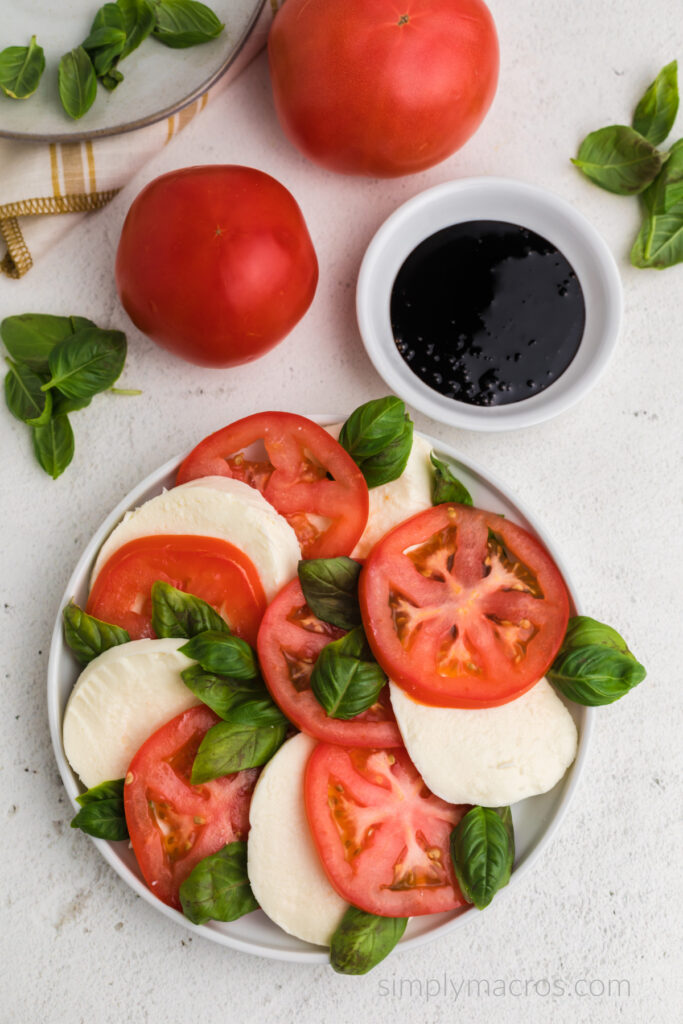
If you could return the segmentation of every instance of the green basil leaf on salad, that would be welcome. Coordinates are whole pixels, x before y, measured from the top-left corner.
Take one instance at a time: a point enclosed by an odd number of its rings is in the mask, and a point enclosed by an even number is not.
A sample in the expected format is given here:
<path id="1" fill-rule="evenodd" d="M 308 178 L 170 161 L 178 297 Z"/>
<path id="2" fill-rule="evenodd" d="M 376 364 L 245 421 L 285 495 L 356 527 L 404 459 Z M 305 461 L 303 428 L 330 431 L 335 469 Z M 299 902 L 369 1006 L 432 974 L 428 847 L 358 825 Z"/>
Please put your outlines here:
<path id="1" fill-rule="evenodd" d="M 289 726 L 288 720 L 274 701 L 264 686 L 259 693 L 247 695 L 243 692 L 238 695 L 223 716 L 225 721 L 237 724 L 258 727 L 278 725 Z"/>
<path id="2" fill-rule="evenodd" d="M 683 261 L 683 139 L 676 142 L 671 148 L 669 159 L 655 181 L 642 195 L 645 218 L 630 254 L 631 265 L 642 268 L 664 269 Z"/>
<path id="3" fill-rule="evenodd" d="M 595 183 L 608 191 L 622 195 L 634 195 L 643 191 L 656 177 L 668 158 L 668 154 L 660 151 L 630 126 L 612 125 L 589 134 L 582 142 L 577 157 L 571 162 Z"/>
<path id="4" fill-rule="evenodd" d="M 14 360 L 27 366 L 37 372 L 46 372 L 49 368 L 49 356 L 56 343 L 71 335 L 74 330 L 72 321 L 81 318 L 73 318 L 43 314 L 27 313 L 4 318 L 0 324 L 0 335 L 9 354 Z"/>
<path id="5" fill-rule="evenodd" d="M 652 145 L 657 146 L 665 140 L 673 128 L 679 104 L 679 96 L 677 78 L 677 61 L 673 61 L 662 69 L 655 80 L 648 88 L 638 104 L 634 113 L 632 124 L 633 128 L 648 140 Z"/>
<path id="6" fill-rule="evenodd" d="M 351 629 L 362 624 L 358 594 L 358 580 L 362 565 L 352 559 L 344 556 L 334 558 L 302 560 L 298 563 L 298 576 L 307 605 L 317 618 L 343 629 Z"/>
<path id="7" fill-rule="evenodd" d="M 180 901 L 184 915 L 195 924 L 200 925 L 212 920 L 229 922 L 259 908 L 250 886 L 247 871 L 247 843 L 242 840 L 228 844 L 216 853 L 205 858 L 199 862 L 179 888 Z"/>
<path id="8" fill-rule="evenodd" d="M 646 678 L 646 670 L 633 655 L 600 642 L 593 642 L 582 646 L 562 647 L 547 674 L 548 680 L 568 699 L 584 706 L 600 706 L 610 704 L 624 696 Z"/>
<path id="9" fill-rule="evenodd" d="M 465 486 L 453 473 L 448 463 L 438 458 L 432 449 L 430 458 L 434 471 L 432 490 L 432 504 L 437 505 L 449 502 L 454 502 L 472 506 L 473 502 L 471 495 Z"/>
<path id="10" fill-rule="evenodd" d="M 155 22 L 153 33 L 155 38 L 165 45 L 172 48 L 184 48 L 211 41 L 223 31 L 224 25 L 212 10 L 204 4 L 193 0 L 152 0 Z"/>
<path id="11" fill-rule="evenodd" d="M 504 820 L 496 808 L 475 806 L 463 817 L 451 834 L 450 843 L 451 856 L 457 878 L 464 898 L 481 910 L 488 906 L 497 892 L 508 883 L 514 858 L 514 842 L 511 815 Z"/>
<path id="12" fill-rule="evenodd" d="M 97 80 L 94 68 L 89 55 L 83 47 L 79 46 L 62 56 L 59 64 L 58 77 L 58 86 L 60 98 L 65 111 L 72 119 L 79 119 L 90 109 L 96 97 L 97 89 Z"/>
<path id="13" fill-rule="evenodd" d="M 71 827 L 79 829 L 94 837 L 111 841 L 120 841 L 129 838 L 125 816 L 123 795 L 124 779 L 102 782 L 78 797 L 77 802 L 81 805 L 81 809 L 71 821 Z"/>
<path id="14" fill-rule="evenodd" d="M 179 650 L 187 656 L 197 661 L 205 671 L 241 680 L 255 679 L 259 673 L 253 649 L 245 641 L 224 631 L 208 630 L 196 635 Z"/>
<path id="15" fill-rule="evenodd" d="M 41 467 L 54 479 L 60 476 L 73 459 L 74 451 L 74 438 L 72 429 L 66 414 L 62 413 L 58 415 L 53 415 L 48 422 L 41 426 L 32 426 L 32 435 L 34 452 Z"/>
<path id="16" fill-rule="evenodd" d="M 229 709 L 241 701 L 251 700 L 256 695 L 260 696 L 265 688 L 260 680 L 238 681 L 222 675 L 206 671 L 201 665 L 197 664 L 185 669 L 181 674 L 184 683 L 200 700 L 222 718 L 226 718 Z"/>
<path id="17" fill-rule="evenodd" d="M 45 390 L 56 387 L 66 398 L 79 399 L 91 397 L 111 387 L 121 374 L 125 362 L 127 347 L 125 334 L 119 331 L 94 328 L 83 328 L 55 345 L 49 356 L 50 381 L 43 386 Z"/>
<path id="18" fill-rule="evenodd" d="M 310 685 L 315 697 L 330 717 L 347 720 L 353 718 L 375 704 L 388 678 L 380 667 L 372 658 L 361 626 L 357 627 L 345 636 L 328 644 L 322 649 L 311 674 Z"/>
<path id="19" fill-rule="evenodd" d="M 42 386 L 45 381 L 45 376 L 40 376 L 28 367 L 6 358 L 9 369 L 4 382 L 6 404 L 10 412 L 19 420 L 32 426 L 41 426 L 49 421 L 52 411 L 52 396 L 42 390 Z"/>
<path id="20" fill-rule="evenodd" d="M 384 959 L 395 947 L 403 935 L 409 918 L 398 918 L 382 917 L 366 912 L 350 905 L 331 939 L 330 950 L 330 964 L 337 973 L 353 975 L 366 974 Z"/>
<path id="21" fill-rule="evenodd" d="M 152 32 L 155 26 L 155 15 L 151 4 L 145 0 L 117 0 L 117 5 L 122 13 L 124 29 L 126 33 L 126 42 L 120 58 L 125 58 L 139 46 Z"/>
<path id="22" fill-rule="evenodd" d="M 9 97 L 15 99 L 26 99 L 35 93 L 39 85 L 45 66 L 44 50 L 38 45 L 34 34 L 28 46 L 11 46 L 4 49 L 0 53 L 0 89 Z"/>
<path id="23" fill-rule="evenodd" d="M 194 596 L 177 589 L 170 584 L 160 580 L 154 583 L 151 590 L 152 604 L 152 627 L 158 637 L 191 638 L 205 631 L 214 631 L 230 633 L 230 627 L 209 604 Z"/>
<path id="24" fill-rule="evenodd" d="M 287 729 L 287 724 L 255 726 L 223 721 L 211 727 L 202 740 L 193 764 L 191 778 L 192 784 L 200 784 L 248 768 L 258 767 L 266 763 L 274 754 L 284 741 Z"/>
<path id="25" fill-rule="evenodd" d="M 129 633 L 121 627 L 104 622 L 88 614 L 77 606 L 74 602 L 70 602 L 63 610 L 64 637 L 66 642 L 81 664 L 86 664 L 108 649 L 130 641 Z"/>
<path id="26" fill-rule="evenodd" d="M 413 425 L 402 401 L 393 395 L 365 403 L 353 412 L 340 431 L 339 442 L 352 457 L 361 470 L 369 488 L 380 486 L 400 477 L 404 470 L 411 452 L 413 437 Z"/>

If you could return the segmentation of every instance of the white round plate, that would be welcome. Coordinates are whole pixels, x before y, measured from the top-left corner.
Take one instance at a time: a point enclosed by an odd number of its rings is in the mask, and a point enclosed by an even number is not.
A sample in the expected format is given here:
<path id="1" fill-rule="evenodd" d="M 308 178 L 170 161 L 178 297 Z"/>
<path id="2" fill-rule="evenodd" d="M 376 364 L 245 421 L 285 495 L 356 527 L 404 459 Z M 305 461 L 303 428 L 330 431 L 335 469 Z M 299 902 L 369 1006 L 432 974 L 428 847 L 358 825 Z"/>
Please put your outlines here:
<path id="1" fill-rule="evenodd" d="M 72 597 L 81 607 L 86 603 L 91 569 L 101 544 L 128 509 L 134 508 L 172 485 L 180 462 L 179 458 L 166 463 L 136 486 L 107 517 L 83 551 L 64 593 L 52 638 L 48 666 L 47 692 L 49 723 L 56 759 L 66 789 L 76 811 L 76 798 L 83 789 L 66 760 L 62 743 L 62 723 L 65 706 L 80 669 L 63 638 L 61 611 Z M 103 857 L 134 891 L 158 911 L 197 934 L 220 944 L 268 958 L 309 963 L 328 963 L 328 951 L 287 935 L 260 910 L 233 922 L 194 926 L 181 914 L 158 900 L 144 884 L 131 849 L 124 842 L 114 843 L 92 839 Z M 512 885 L 516 885 L 538 858 L 559 825 L 579 778 L 585 759 L 594 711 L 568 703 L 580 734 L 576 760 L 562 780 L 548 793 L 521 801 L 512 808 L 516 848 L 515 868 L 509 886 L 495 898 L 502 901 Z M 456 462 L 458 475 L 469 489 L 477 506 L 500 513 L 534 533 L 548 549 L 563 575 L 572 599 L 574 613 L 579 612 L 578 599 L 560 555 L 548 536 L 532 515 L 501 482 L 445 443 L 428 438 L 437 450 Z M 479 912 L 470 908 L 412 919 L 400 943 L 400 950 L 410 949 L 462 926 Z M 343 417 L 313 416 L 324 425 L 340 421 Z"/>
<path id="2" fill-rule="evenodd" d="M 0 136 L 29 141 L 73 141 L 117 134 L 151 124 L 170 116 L 206 92 L 233 62 L 257 19 L 265 0 L 206 0 L 225 26 L 224 31 L 215 40 L 184 49 L 170 48 L 149 37 L 120 64 L 125 80 L 111 93 L 98 85 L 97 98 L 88 112 L 78 120 L 71 119 L 64 111 L 59 98 L 57 71 L 61 56 L 79 45 L 88 35 L 95 14 L 103 0 L 22 0 L 2 5 L 2 42 L 1 46 L 27 46 L 33 34 L 45 52 L 46 65 L 37 92 L 25 100 L 12 100 L 0 93 Z"/>
<path id="3" fill-rule="evenodd" d="M 618 338 L 623 304 L 621 282 L 614 258 L 598 232 L 573 206 L 550 191 L 515 180 L 493 177 L 454 180 L 428 189 L 404 203 L 381 225 L 365 253 L 358 276 L 356 303 L 359 328 L 366 350 L 376 369 L 392 391 L 432 419 L 461 428 L 484 431 L 511 429 L 533 425 L 559 414 L 579 400 L 595 384 L 607 366 Z M 405 362 L 395 344 L 390 317 L 390 297 L 396 277 L 406 258 L 423 240 L 447 226 L 474 220 L 494 220 L 527 227 L 552 243 L 566 257 L 576 274 L 584 294 L 586 318 L 580 347 L 567 369 L 548 388 L 520 402 L 493 406 L 474 406 L 442 395 L 422 381 Z"/>

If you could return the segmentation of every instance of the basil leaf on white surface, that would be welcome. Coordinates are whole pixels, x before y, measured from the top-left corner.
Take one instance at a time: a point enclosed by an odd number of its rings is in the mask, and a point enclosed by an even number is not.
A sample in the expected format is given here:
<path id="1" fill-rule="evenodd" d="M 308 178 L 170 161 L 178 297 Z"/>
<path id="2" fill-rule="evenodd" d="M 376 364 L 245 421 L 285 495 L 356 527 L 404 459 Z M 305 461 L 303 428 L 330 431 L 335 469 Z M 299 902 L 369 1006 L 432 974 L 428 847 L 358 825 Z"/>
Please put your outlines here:
<path id="1" fill-rule="evenodd" d="M 44 51 L 37 43 L 35 34 L 33 35 L 28 46 L 11 46 L 4 49 L 0 52 L 0 89 L 9 97 L 15 99 L 25 99 L 34 94 L 38 87 L 45 67 Z"/>
<path id="2" fill-rule="evenodd" d="M 200 861 L 179 888 L 180 901 L 184 915 L 195 924 L 200 925 L 212 920 L 229 922 L 259 908 L 251 889 L 247 872 L 247 842 L 237 841 L 228 844 L 220 850 Z"/>
<path id="3" fill-rule="evenodd" d="M 97 79 L 91 59 L 83 47 L 79 46 L 62 56 L 59 64 L 58 77 L 58 86 L 60 98 L 65 111 L 72 119 L 79 119 L 90 109 L 96 97 L 97 89 Z"/>
<path id="4" fill-rule="evenodd" d="M 44 425 L 31 427 L 34 452 L 41 467 L 54 479 L 61 475 L 73 459 L 74 451 L 74 438 L 72 429 L 67 415 L 62 413 L 51 417 Z"/>
<path id="5" fill-rule="evenodd" d="M 343 629 L 351 629 L 362 624 L 358 594 L 358 581 L 362 565 L 348 557 L 342 556 L 334 558 L 302 560 L 298 562 L 298 577 L 307 605 L 317 618 Z"/>
<path id="6" fill-rule="evenodd" d="M 180 649 L 186 656 L 197 661 L 204 670 L 239 680 L 249 680 L 258 677 L 258 668 L 253 650 L 245 641 L 222 630 L 208 630 L 196 635 Z"/>
<path id="7" fill-rule="evenodd" d="M 646 671 L 631 652 L 623 639 L 614 629 L 589 617 L 580 616 L 571 619 L 561 649 L 547 673 L 548 680 L 568 699 L 585 706 L 599 706 L 612 703 L 625 695 L 646 678 Z"/>
<path id="8" fill-rule="evenodd" d="M 312 692 L 330 717 L 347 720 L 355 717 L 376 703 L 380 692 L 388 677 L 372 657 L 361 626 L 356 627 L 345 636 L 326 645 L 319 654 L 311 674 L 310 685 Z"/>
<path id="9" fill-rule="evenodd" d="M 83 328 L 55 345 L 49 355 L 50 381 L 43 386 L 44 390 L 56 388 L 68 398 L 77 399 L 89 398 L 111 387 L 121 374 L 125 362 L 127 347 L 125 334 L 120 331 L 95 328 Z"/>
<path id="10" fill-rule="evenodd" d="M 121 841 L 129 838 L 125 816 L 123 795 L 124 779 L 102 782 L 78 797 L 77 802 L 81 805 L 81 809 L 71 821 L 71 827 L 79 829 L 94 837 L 111 841 Z"/>
<path id="11" fill-rule="evenodd" d="M 124 30 L 111 27 L 103 26 L 92 31 L 82 45 L 91 59 L 96 76 L 100 79 L 111 72 L 121 56 L 126 40 L 126 34 Z"/>
<path id="12" fill-rule="evenodd" d="M 284 741 L 287 729 L 287 723 L 273 725 L 253 726 L 237 723 L 222 721 L 209 729 L 202 740 L 193 764 L 191 778 L 192 784 L 200 784 L 244 769 L 261 766 L 271 758 Z"/>
<path id="13" fill-rule="evenodd" d="M 255 691 L 254 682 L 241 682 L 206 670 L 198 664 L 185 669 L 181 674 L 184 683 L 197 697 L 220 717 L 225 719 L 229 709 L 241 699 L 245 700 L 253 698 Z"/>
<path id="14" fill-rule="evenodd" d="M 622 195 L 634 195 L 643 191 L 656 177 L 668 158 L 668 154 L 659 150 L 630 126 L 620 125 L 611 125 L 591 133 L 582 141 L 577 157 L 570 161 L 597 185 L 611 192 Z"/>
<path id="15" fill-rule="evenodd" d="M 509 808 L 498 809 L 476 806 L 465 815 L 451 833 L 450 850 L 456 876 L 464 898 L 481 910 L 488 906 L 497 892 L 509 882 L 514 856 L 514 839 Z"/>
<path id="16" fill-rule="evenodd" d="M 644 220 L 630 254 L 631 264 L 640 268 L 665 269 L 683 261 L 683 139 L 678 141 L 671 147 L 669 159 L 655 181 L 642 195 L 643 206 L 645 214 Z"/>
<path id="17" fill-rule="evenodd" d="M 430 456 L 430 460 L 434 471 L 432 489 L 432 505 L 437 505 L 448 502 L 454 502 L 470 506 L 474 505 L 472 498 L 467 489 L 452 471 L 448 463 L 438 458 L 432 449 Z"/>
<path id="18" fill-rule="evenodd" d="M 351 456 L 361 470 L 369 488 L 380 486 L 400 477 L 404 470 L 411 452 L 413 437 L 413 424 L 405 410 L 405 404 L 393 395 L 366 403 L 355 410 L 343 425 L 339 437 L 339 442 Z"/>
<path id="19" fill-rule="evenodd" d="M 28 367 L 6 358 L 9 369 L 4 382 L 6 404 L 10 412 L 19 420 L 31 426 L 41 426 L 49 420 L 52 412 L 52 396 L 42 390 L 42 386 L 45 381 L 45 376 L 36 373 Z"/>
<path id="20" fill-rule="evenodd" d="M 73 320 L 80 319 L 46 314 L 27 313 L 4 318 L 0 324 L 0 336 L 9 354 L 13 359 L 37 372 L 44 372 L 49 370 L 49 356 L 56 343 L 74 333 Z"/>
<path id="21" fill-rule="evenodd" d="M 151 587 L 152 607 L 152 627 L 158 637 L 191 638 L 207 630 L 230 633 L 230 627 L 207 602 L 184 592 L 159 579 Z"/>
<path id="22" fill-rule="evenodd" d="M 117 0 L 117 5 L 122 13 L 124 29 L 126 33 L 126 41 L 120 59 L 124 59 L 138 47 L 153 31 L 155 24 L 155 15 L 151 4 L 145 0 Z"/>
<path id="23" fill-rule="evenodd" d="M 648 88 L 636 107 L 632 122 L 633 128 L 648 140 L 652 145 L 657 146 L 665 140 L 673 128 L 679 104 L 679 96 L 677 78 L 677 61 L 674 60 L 663 68 Z"/>
<path id="24" fill-rule="evenodd" d="M 209 7 L 194 0 L 152 0 L 155 21 L 153 36 L 166 46 L 173 48 L 184 48 L 208 42 L 219 36 L 225 26 Z"/>
<path id="25" fill-rule="evenodd" d="M 330 964 L 337 973 L 353 975 L 366 974 L 384 959 L 395 947 L 403 935 L 408 922 L 408 918 L 381 917 L 364 911 L 350 905 L 331 939 L 330 950 Z"/>
<path id="26" fill-rule="evenodd" d="M 65 641 L 80 662 L 86 664 L 108 649 L 130 641 L 129 633 L 121 627 L 104 622 L 86 613 L 72 601 L 64 609 L 62 615 Z"/>

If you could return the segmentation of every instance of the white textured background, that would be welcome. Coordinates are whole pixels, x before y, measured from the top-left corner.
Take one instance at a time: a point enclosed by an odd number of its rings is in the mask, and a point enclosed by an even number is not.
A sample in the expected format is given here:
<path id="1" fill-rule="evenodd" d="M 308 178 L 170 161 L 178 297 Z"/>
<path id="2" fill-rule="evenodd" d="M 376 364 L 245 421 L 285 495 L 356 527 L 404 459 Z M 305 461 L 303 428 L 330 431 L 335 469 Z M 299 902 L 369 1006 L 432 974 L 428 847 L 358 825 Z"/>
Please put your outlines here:
<path id="1" fill-rule="evenodd" d="M 0 725 L 0 1022 L 13 1022 L 287 1022 L 451 1021 L 674 1022 L 681 1011 L 681 590 L 683 266 L 660 273 L 631 269 L 626 258 L 638 223 L 637 202 L 596 189 L 568 162 L 585 133 L 610 122 L 628 123 L 633 106 L 662 65 L 683 54 L 681 0 L 490 0 L 501 38 L 502 66 L 498 96 L 484 126 L 462 152 L 425 174 L 388 182 L 341 178 L 312 167 L 284 141 L 274 117 L 263 55 L 103 211 L 84 221 L 21 282 L 0 281 L 0 316 L 29 311 L 80 314 L 128 331 L 130 349 L 124 384 L 145 390 L 141 399 L 104 396 L 75 418 L 76 457 L 64 476 L 54 483 L 32 462 L 27 430 L 0 407 L 2 694 Z M 600 229 L 618 260 L 625 289 L 625 324 L 617 353 L 605 378 L 580 405 L 548 424 L 502 436 L 456 432 L 416 417 L 418 425 L 449 441 L 503 478 L 539 516 L 563 551 L 588 611 L 618 626 L 649 670 L 649 680 L 622 702 L 600 711 L 584 778 L 557 839 L 530 876 L 461 932 L 406 955 L 395 955 L 364 979 L 339 978 L 329 970 L 260 960 L 193 938 L 131 894 L 86 838 L 68 828 L 71 813 L 52 758 L 44 704 L 48 640 L 61 594 L 79 551 L 109 509 L 147 472 L 226 422 L 266 405 L 300 412 L 347 409 L 384 391 L 365 355 L 354 322 L 354 283 L 361 256 L 376 228 L 401 201 L 442 180 L 473 174 L 503 174 L 548 186 L 577 206 Z M 286 342 L 257 363 L 233 370 L 202 370 L 174 360 L 135 331 L 118 304 L 111 268 L 125 210 L 144 183 L 164 170 L 200 162 L 240 162 L 272 172 L 293 191 L 304 211 L 320 258 L 321 276 L 314 306 Z M 543 979 L 564 984 L 566 996 L 547 996 Z"/>

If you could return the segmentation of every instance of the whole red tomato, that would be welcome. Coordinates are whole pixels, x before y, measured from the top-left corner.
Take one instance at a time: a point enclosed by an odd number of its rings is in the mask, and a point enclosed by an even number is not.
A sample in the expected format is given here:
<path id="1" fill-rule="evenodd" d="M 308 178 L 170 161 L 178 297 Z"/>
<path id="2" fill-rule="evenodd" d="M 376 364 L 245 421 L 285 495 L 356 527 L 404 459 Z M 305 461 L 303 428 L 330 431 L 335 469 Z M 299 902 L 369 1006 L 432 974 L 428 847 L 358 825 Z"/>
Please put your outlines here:
<path id="1" fill-rule="evenodd" d="M 312 160 L 336 171 L 385 177 L 414 173 L 440 162 L 464 144 L 482 122 L 495 94 L 500 59 L 494 20 L 482 0 L 287 0 L 273 22 L 268 47 L 275 106 L 286 135 Z"/>
<path id="2" fill-rule="evenodd" d="M 121 301 L 136 326 L 156 343 L 190 362 L 213 367 L 228 367 L 255 359 L 278 343 L 296 324 L 311 304 L 318 279 L 317 259 L 302 213 L 290 192 L 272 177 L 254 168 L 226 165 L 189 167 L 160 176 L 147 185 L 133 201 L 123 227 L 116 259 L 116 282 Z"/>

